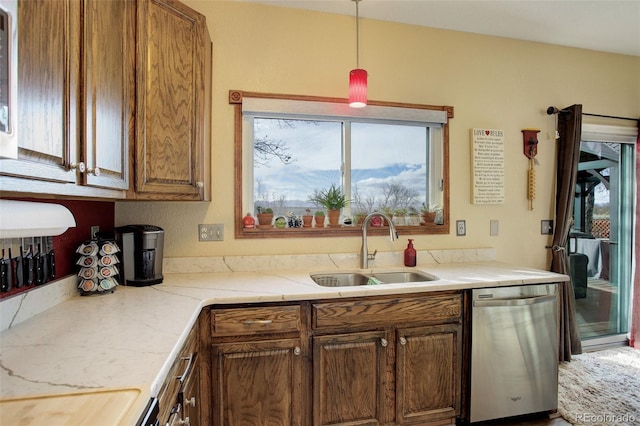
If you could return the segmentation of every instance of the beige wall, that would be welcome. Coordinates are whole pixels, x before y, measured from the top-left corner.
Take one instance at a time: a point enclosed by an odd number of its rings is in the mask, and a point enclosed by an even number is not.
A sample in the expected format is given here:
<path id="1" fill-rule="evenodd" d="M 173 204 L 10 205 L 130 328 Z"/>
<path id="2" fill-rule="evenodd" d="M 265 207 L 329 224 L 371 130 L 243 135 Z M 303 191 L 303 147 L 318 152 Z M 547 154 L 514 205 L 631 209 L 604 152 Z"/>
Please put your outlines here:
<path id="1" fill-rule="evenodd" d="M 548 268 L 546 245 L 550 244 L 550 237 L 540 235 L 540 220 L 553 218 L 555 130 L 554 117 L 544 113 L 548 105 L 562 107 L 581 102 L 584 112 L 640 117 L 640 58 L 370 20 L 362 20 L 360 38 L 361 66 L 369 71 L 369 99 L 455 106 L 455 117 L 450 124 L 451 220 L 466 219 L 468 236 L 418 236 L 414 244 L 419 249 L 494 247 L 499 260 L 542 268 Z M 167 257 L 340 252 L 359 252 L 360 238 L 269 240 L 234 240 L 233 232 L 233 112 L 227 100 L 229 89 L 290 94 L 347 97 L 348 71 L 355 66 L 355 23 L 351 17 L 227 1 L 184 1 L 205 15 L 214 44 L 213 67 L 212 203 L 120 202 L 116 203 L 116 224 L 152 223 L 166 230 L 165 251 Z M 469 133 L 471 128 L 495 128 L 505 130 L 506 201 L 503 205 L 477 206 L 470 203 L 470 148 Z M 529 211 L 526 196 L 527 159 L 522 153 L 522 128 L 540 128 L 538 149 L 537 194 L 533 211 Z M 197 242 L 198 223 L 224 223 L 225 237 L 223 242 Z M 406 245 L 406 236 L 393 243 L 386 238 L 374 237 L 368 247 L 381 251 L 402 250 Z M 489 222 L 493 219 L 499 220 L 499 237 L 489 237 Z"/>

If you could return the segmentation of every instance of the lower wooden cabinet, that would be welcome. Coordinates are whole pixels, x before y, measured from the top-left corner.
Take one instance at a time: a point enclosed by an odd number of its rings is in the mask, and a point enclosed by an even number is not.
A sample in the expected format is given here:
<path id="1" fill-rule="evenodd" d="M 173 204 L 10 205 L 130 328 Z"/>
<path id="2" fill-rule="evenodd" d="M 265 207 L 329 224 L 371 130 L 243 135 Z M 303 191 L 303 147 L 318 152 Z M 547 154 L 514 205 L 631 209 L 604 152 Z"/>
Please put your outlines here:
<path id="1" fill-rule="evenodd" d="M 308 345 L 302 338 L 307 328 L 303 321 L 304 315 L 300 304 L 271 306 L 261 305 L 227 308 L 214 308 L 209 311 L 210 320 L 209 337 L 211 352 L 211 425 L 239 425 L 272 426 L 307 425 L 308 407 L 307 391 L 302 387 L 308 376 L 305 371 L 305 361 L 308 357 Z"/>
<path id="2" fill-rule="evenodd" d="M 301 417 L 302 411 L 301 401 L 302 369 L 301 344 L 299 338 L 278 340 L 235 343 L 214 344 L 212 348 L 214 379 L 213 399 L 214 425 L 283 425 L 302 425 Z"/>
<path id="3" fill-rule="evenodd" d="M 387 359 L 388 336 L 385 330 L 313 337 L 313 425 L 363 424 L 384 424 L 385 390 L 385 375 Z"/>
<path id="4" fill-rule="evenodd" d="M 458 323 L 449 325 L 407 328 L 397 329 L 396 352 L 396 424 L 406 424 L 435 421 L 454 418 L 460 414 L 461 392 L 462 344 L 461 327 Z"/>
<path id="5" fill-rule="evenodd" d="M 354 298 L 264 306 L 260 304 L 210 309 L 206 314 L 210 317 L 208 341 L 209 349 L 210 416 L 212 425 L 416 425 L 453 423 L 461 414 L 463 300 L 461 292 L 436 292 L 425 294 Z"/>

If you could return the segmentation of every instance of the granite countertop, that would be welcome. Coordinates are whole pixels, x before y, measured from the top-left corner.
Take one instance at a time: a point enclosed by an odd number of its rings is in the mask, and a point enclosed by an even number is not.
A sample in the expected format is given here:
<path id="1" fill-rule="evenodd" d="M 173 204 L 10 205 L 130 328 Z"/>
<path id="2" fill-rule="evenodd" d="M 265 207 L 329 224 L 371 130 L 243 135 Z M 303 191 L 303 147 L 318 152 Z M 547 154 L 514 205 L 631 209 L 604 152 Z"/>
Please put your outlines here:
<path id="1" fill-rule="evenodd" d="M 439 279 L 429 282 L 394 285 L 389 284 L 343 288 L 320 287 L 311 280 L 308 273 L 358 268 L 339 268 L 333 261 L 325 262 L 299 262 L 300 269 L 288 268 L 261 271 L 172 273 L 170 266 L 162 284 L 146 287 L 119 286 L 113 294 L 85 297 L 75 296 L 0 333 L 0 399 L 31 395 L 46 395 L 106 389 L 136 388 L 141 390 L 141 398 L 145 400 L 157 394 L 171 364 L 203 307 L 218 304 L 291 301 L 436 291 L 566 281 L 569 277 L 536 269 L 516 267 L 496 262 L 473 262 L 423 265 L 415 269 L 434 275 Z M 371 268 L 376 270 L 399 269 L 382 267 Z M 197 266 L 192 265 L 186 270 L 198 270 Z M 142 412 L 144 405 L 134 408 Z"/>

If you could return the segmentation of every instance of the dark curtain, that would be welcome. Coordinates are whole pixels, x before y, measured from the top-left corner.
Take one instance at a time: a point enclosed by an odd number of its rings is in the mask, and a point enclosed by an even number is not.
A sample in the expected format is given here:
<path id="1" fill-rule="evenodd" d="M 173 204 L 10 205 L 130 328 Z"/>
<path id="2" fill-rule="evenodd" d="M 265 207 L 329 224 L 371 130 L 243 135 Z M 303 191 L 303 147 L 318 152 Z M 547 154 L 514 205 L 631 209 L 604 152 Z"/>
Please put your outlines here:
<path id="1" fill-rule="evenodd" d="M 580 150 L 582 113 L 582 105 L 573 105 L 562 110 L 558 114 L 558 125 L 559 139 L 557 143 L 556 209 L 555 228 L 553 239 L 551 271 L 568 275 L 569 271 L 567 244 L 570 230 L 573 224 L 573 210 Z M 559 284 L 559 333 L 559 361 L 571 361 L 571 354 L 578 354 L 582 352 L 580 337 L 576 319 L 574 291 L 572 281 Z"/>

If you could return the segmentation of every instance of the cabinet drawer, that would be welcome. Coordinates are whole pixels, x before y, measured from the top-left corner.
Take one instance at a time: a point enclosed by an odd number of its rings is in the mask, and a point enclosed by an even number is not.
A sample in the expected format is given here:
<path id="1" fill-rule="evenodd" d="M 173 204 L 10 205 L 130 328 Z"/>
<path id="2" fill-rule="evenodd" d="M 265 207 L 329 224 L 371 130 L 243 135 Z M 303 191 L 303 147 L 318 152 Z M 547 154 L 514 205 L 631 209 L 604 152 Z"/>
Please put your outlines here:
<path id="1" fill-rule="evenodd" d="M 365 299 L 346 301 L 314 303 L 312 307 L 312 325 L 314 329 L 326 327 L 340 327 L 344 326 L 361 327 L 366 326 L 405 323 L 414 323 L 449 322 L 461 320 L 462 311 L 462 293 L 454 293 L 421 295 L 414 297 L 408 297 L 384 299 Z"/>
<path id="2" fill-rule="evenodd" d="M 276 307 L 234 308 L 224 309 L 212 309 L 211 314 L 211 324 L 212 336 L 233 335 L 243 335 L 273 333 L 296 332 L 301 330 L 301 321 L 300 306 L 278 306 Z"/>

